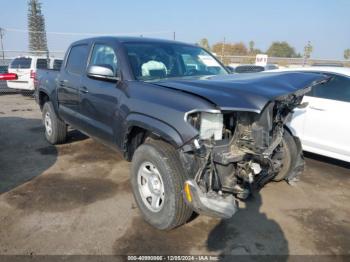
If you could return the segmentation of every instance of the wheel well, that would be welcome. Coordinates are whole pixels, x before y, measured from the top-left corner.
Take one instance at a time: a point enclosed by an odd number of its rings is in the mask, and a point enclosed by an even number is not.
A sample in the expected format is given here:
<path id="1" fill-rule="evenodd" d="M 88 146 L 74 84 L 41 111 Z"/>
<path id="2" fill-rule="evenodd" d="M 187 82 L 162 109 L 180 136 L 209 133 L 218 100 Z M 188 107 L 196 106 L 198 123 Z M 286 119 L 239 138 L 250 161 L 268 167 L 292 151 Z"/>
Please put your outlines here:
<path id="1" fill-rule="evenodd" d="M 147 134 L 149 133 L 148 130 L 144 129 L 140 127 L 135 126 L 131 128 L 130 128 L 128 133 L 124 142 L 125 151 L 124 155 L 126 160 L 131 161 L 132 158 L 134 153 L 138 146 L 140 146 L 145 140 Z"/>
<path id="2" fill-rule="evenodd" d="M 44 92 L 40 91 L 39 94 L 39 104 L 41 111 L 43 107 L 46 102 L 50 100 L 48 95 Z"/>
<path id="3" fill-rule="evenodd" d="M 158 135 L 148 130 L 141 127 L 135 126 L 134 126 L 130 128 L 128 133 L 124 142 L 124 146 L 125 150 L 124 156 L 126 160 L 131 161 L 134 153 L 135 151 L 140 145 L 149 140 L 162 140 L 167 143 L 169 142 L 167 141 Z"/>
<path id="4" fill-rule="evenodd" d="M 285 131 L 290 133 L 290 134 L 293 138 L 297 146 L 297 150 L 300 152 L 302 152 L 303 148 L 302 150 L 302 146 L 300 138 L 294 134 L 290 128 L 286 125 L 284 127 Z"/>

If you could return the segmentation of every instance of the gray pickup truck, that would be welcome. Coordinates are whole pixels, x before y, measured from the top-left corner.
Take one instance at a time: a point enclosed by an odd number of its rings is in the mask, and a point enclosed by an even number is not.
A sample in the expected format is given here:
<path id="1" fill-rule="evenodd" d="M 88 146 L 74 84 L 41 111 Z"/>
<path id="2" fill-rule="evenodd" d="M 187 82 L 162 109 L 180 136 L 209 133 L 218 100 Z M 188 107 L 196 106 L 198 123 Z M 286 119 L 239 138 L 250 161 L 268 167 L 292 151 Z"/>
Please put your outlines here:
<path id="1" fill-rule="evenodd" d="M 173 41 L 124 37 L 99 37 L 75 42 L 69 47 L 59 72 L 40 72 L 37 78 L 36 99 L 42 111 L 46 139 L 53 144 L 65 143 L 68 125 L 123 153 L 126 160 L 131 161 L 131 181 L 134 197 L 145 220 L 155 227 L 161 229 L 170 229 L 186 223 L 194 212 L 222 218 L 229 218 L 237 211 L 236 200 L 247 198 L 253 185 L 260 187 L 272 180 L 276 181 L 293 179 L 303 171 L 304 164 L 299 139 L 292 136 L 286 125 L 295 107 L 300 106 L 302 98 L 315 84 L 328 80 L 323 75 L 308 73 L 245 74 L 233 75 L 209 52 L 197 46 Z"/>

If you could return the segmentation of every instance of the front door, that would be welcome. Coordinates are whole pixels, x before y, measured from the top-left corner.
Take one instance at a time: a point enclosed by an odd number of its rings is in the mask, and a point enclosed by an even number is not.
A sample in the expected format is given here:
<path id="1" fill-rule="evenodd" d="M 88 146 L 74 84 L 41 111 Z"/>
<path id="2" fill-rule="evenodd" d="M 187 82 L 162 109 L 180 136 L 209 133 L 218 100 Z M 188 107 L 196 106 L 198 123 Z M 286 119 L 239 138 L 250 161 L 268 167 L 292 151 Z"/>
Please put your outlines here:
<path id="1" fill-rule="evenodd" d="M 80 89 L 80 108 L 82 116 L 85 119 L 84 123 L 86 132 L 107 142 L 113 144 L 113 139 L 114 135 L 113 128 L 116 117 L 117 118 L 119 102 L 119 97 L 122 91 L 118 88 L 118 84 L 114 82 L 92 78 L 85 76 Z M 96 65 L 110 68 L 114 73 L 116 77 L 118 73 L 118 65 L 116 51 L 112 46 L 104 43 L 95 43 L 90 57 L 89 66 Z"/>

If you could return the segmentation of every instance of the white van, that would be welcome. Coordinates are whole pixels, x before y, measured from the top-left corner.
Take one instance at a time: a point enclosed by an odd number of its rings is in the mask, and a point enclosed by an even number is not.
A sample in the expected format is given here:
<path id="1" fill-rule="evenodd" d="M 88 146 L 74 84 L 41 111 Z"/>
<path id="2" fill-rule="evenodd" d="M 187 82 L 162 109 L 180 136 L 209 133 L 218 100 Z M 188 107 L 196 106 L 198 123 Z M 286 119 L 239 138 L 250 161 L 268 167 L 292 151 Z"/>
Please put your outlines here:
<path id="1" fill-rule="evenodd" d="M 8 72 L 11 73 L 15 73 L 18 75 L 18 79 L 16 80 L 7 81 L 7 86 L 13 89 L 34 91 L 35 88 L 34 83 L 37 68 L 38 69 L 46 69 L 56 67 L 61 65 L 62 59 L 50 58 L 49 65 L 46 57 L 40 56 L 22 56 L 16 58 L 12 60 L 11 64 L 9 65 Z"/>

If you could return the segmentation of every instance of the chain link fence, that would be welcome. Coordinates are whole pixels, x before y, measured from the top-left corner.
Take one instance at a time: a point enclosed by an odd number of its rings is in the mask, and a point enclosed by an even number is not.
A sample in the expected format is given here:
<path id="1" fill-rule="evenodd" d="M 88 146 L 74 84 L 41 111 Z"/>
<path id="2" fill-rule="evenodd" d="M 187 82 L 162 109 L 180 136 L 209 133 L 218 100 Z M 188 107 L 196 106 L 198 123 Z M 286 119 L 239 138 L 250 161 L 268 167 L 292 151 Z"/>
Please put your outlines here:
<path id="1" fill-rule="evenodd" d="M 346 67 L 350 67 L 350 60 L 341 60 L 319 59 L 314 59 L 294 58 L 272 57 L 268 57 L 268 64 L 276 64 L 281 67 L 287 67 L 310 66 L 315 66 L 319 65 L 324 66 L 326 65 L 331 66 Z M 225 65 L 234 64 L 254 64 L 256 56 L 217 56 Z"/>
<path id="2" fill-rule="evenodd" d="M 1 60 L 0 58 L 0 73 L 7 73 L 8 71 L 8 66 L 12 60 L 13 59 L 5 58 L 7 59 L 2 58 Z M 0 95 L 2 94 L 15 93 L 15 90 L 11 90 L 11 89 L 7 87 L 7 81 L 0 81 Z"/>

